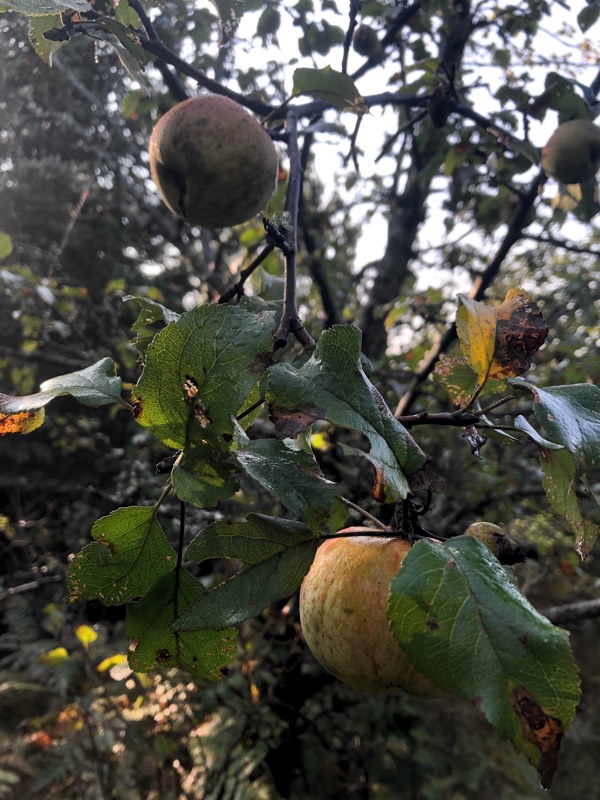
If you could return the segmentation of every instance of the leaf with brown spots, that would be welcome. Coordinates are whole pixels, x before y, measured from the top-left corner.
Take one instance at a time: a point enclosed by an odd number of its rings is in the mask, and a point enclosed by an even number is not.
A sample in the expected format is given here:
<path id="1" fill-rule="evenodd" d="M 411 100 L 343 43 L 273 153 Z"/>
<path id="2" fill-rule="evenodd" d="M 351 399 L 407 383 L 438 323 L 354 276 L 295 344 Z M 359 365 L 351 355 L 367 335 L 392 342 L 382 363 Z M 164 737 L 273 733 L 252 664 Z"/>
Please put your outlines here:
<path id="1" fill-rule="evenodd" d="M 115 365 L 111 358 L 104 358 L 89 367 L 50 379 L 41 384 L 39 393 L 19 397 L 0 393 L 0 434 L 17 433 L 30 433 L 44 422 L 44 407 L 54 399 L 64 395 L 70 395 L 83 405 L 95 408 L 107 404 L 122 403 L 120 395 L 121 387 L 121 380 L 115 373 Z"/>
<path id="2" fill-rule="evenodd" d="M 18 433 L 23 434 L 27 434 L 35 430 L 43 424 L 45 417 L 45 409 L 42 408 L 36 411 L 29 411 L 8 415 L 0 414 L 0 435 Z"/>
<path id="3" fill-rule="evenodd" d="M 553 716 L 546 710 L 541 707 L 526 689 L 522 687 L 515 690 L 511 699 L 522 728 L 524 737 L 540 752 L 538 771 L 543 788 L 549 788 L 558 763 L 558 751 L 565 731 L 562 722 Z"/>
<path id="4" fill-rule="evenodd" d="M 524 753 L 538 771 L 543 786 L 549 786 L 556 766 L 556 757 L 562 734 L 573 721 L 580 694 L 580 683 L 569 645 L 569 634 L 553 625 L 535 609 L 517 589 L 512 573 L 499 563 L 487 546 L 472 535 L 454 537 L 443 544 L 429 540 L 418 541 L 404 559 L 402 567 L 392 581 L 388 613 L 392 631 L 416 668 L 443 690 L 474 703 L 501 734 L 510 740 L 518 752 Z"/>
<path id="5" fill-rule="evenodd" d="M 463 354 L 476 374 L 478 385 L 482 386 L 487 380 L 503 380 L 521 375 L 530 368 L 533 356 L 544 342 L 548 334 L 548 328 L 537 306 L 528 293 L 519 289 L 509 290 L 502 305 L 491 307 L 464 295 L 459 295 L 460 304 L 457 313 L 457 331 Z"/>

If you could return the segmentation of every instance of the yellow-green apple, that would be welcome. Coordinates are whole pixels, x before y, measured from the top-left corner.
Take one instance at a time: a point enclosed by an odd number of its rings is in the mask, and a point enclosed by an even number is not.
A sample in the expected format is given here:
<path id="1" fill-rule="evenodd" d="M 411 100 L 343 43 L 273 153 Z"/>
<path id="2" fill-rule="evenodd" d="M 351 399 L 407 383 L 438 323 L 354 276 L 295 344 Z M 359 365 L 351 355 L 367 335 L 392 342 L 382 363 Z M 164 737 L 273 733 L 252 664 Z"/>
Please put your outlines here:
<path id="1" fill-rule="evenodd" d="M 369 528 L 349 528 L 339 532 L 339 536 L 325 540 L 318 550 L 312 566 L 302 584 L 300 595 L 300 616 L 304 637 L 315 658 L 338 679 L 357 689 L 372 693 L 385 694 L 401 689 L 418 697 L 427 698 L 440 696 L 442 692 L 428 678 L 417 671 L 391 632 L 386 613 L 390 583 L 411 546 L 405 539 L 376 537 Z"/>
<path id="2" fill-rule="evenodd" d="M 250 219 L 265 207 L 276 188 L 278 169 L 277 151 L 267 131 L 235 101 L 222 96 L 208 94 L 185 100 L 166 113 L 158 122 L 152 132 L 149 148 L 151 173 L 164 201 L 173 213 L 191 223 L 210 228 L 219 228 L 239 224 Z"/>
<path id="3" fill-rule="evenodd" d="M 600 127 L 588 119 L 579 118 L 565 122 L 556 129 L 541 152 L 541 164 L 546 174 L 567 185 L 581 183 L 593 177 L 600 167 Z"/>

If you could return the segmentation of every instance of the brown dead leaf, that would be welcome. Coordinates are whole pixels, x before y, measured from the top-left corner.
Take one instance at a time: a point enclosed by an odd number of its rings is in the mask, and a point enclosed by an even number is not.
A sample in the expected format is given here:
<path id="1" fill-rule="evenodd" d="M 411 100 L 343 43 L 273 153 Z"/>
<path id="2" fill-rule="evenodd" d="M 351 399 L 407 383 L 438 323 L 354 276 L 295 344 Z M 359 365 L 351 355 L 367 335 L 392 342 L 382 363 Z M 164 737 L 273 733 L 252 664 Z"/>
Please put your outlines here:
<path id="1" fill-rule="evenodd" d="M 546 340 L 549 330 L 538 307 L 529 294 L 522 290 L 516 289 L 508 292 L 504 301 L 501 305 L 493 309 L 496 315 L 496 329 L 494 353 L 487 379 L 504 379 L 520 375 L 530 369 L 532 358 Z"/>

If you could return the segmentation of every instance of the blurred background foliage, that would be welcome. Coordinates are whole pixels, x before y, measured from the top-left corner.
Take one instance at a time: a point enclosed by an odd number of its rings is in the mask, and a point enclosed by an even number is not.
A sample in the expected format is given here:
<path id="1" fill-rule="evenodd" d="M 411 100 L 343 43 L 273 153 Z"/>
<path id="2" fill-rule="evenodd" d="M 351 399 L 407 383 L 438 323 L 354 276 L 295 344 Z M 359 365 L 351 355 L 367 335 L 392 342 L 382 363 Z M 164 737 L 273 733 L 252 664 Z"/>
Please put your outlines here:
<path id="1" fill-rule="evenodd" d="M 45 426 L 30 436 L 0 439 L 0 798 L 204 798 L 208 799 L 334 798 L 503 799 L 542 797 L 534 773 L 470 706 L 446 699 L 424 703 L 400 694 L 386 698 L 364 696 L 340 684 L 318 666 L 301 640 L 296 597 L 241 626 L 238 659 L 221 685 L 196 685 L 182 672 L 137 676 L 126 667 L 123 609 L 65 602 L 65 573 L 70 557 L 88 542 L 93 521 L 121 505 L 146 504 L 158 497 L 164 484 L 154 465 L 168 454 L 121 409 L 93 411 L 62 397 L 54 403 Z M 191 229 L 168 214 L 150 181 L 146 151 L 151 124 L 195 83 L 174 80 L 159 63 L 146 68 L 152 94 L 141 92 L 108 46 L 77 36 L 55 55 L 51 71 L 31 50 L 25 17 L 6 12 L 0 16 L 3 56 L 0 62 L 0 388 L 8 394 L 30 394 L 44 380 L 111 356 L 128 389 L 141 370 L 129 341 L 138 306 L 122 298 L 132 294 L 156 299 L 176 311 L 216 300 L 261 245 L 263 233 L 259 220 L 229 231 Z M 303 318 L 313 334 L 336 322 L 360 323 L 375 382 L 393 410 L 425 355 L 453 319 L 456 289 L 468 290 L 494 253 L 532 174 L 526 148 L 511 150 L 465 115 L 424 114 L 407 126 L 409 111 L 374 110 L 351 146 L 355 117 L 328 113 L 305 135 L 306 168 L 300 219 L 300 299 Z M 361 20 L 375 30 L 384 50 L 371 59 L 351 53 L 350 65 L 362 94 L 428 92 L 440 85 L 440 70 L 451 70 L 466 102 L 524 140 L 538 120 L 566 117 L 584 101 L 568 79 L 598 59 L 594 45 L 583 33 L 553 20 L 559 3 L 525 1 L 512 4 L 425 2 L 363 2 Z M 491 439 L 476 459 L 459 429 L 421 426 L 412 431 L 446 483 L 423 522 L 428 529 L 455 536 L 478 518 L 504 525 L 531 557 L 515 569 L 528 598 L 541 609 L 598 595 L 600 569 L 594 553 L 582 566 L 559 519 L 551 514 L 542 492 L 539 462 L 533 444 L 511 449 Z M 595 207 L 567 215 L 551 207 L 552 190 L 542 192 L 534 216 L 487 292 L 488 300 L 499 300 L 515 285 L 531 291 L 551 328 L 548 342 L 536 358 L 531 378 L 543 385 L 599 381 L 599 281 Z M 286 99 L 293 65 L 340 65 L 348 4 L 314 0 L 246 2 L 243 23 L 232 45 L 218 48 L 219 24 L 213 6 L 170 0 L 153 11 L 156 28 L 167 45 L 212 77 L 271 104 Z M 600 740 L 599 619 L 580 619 L 568 624 L 585 691 L 578 717 L 565 740 L 551 798 L 590 798 Z M 371 477 L 357 458 L 342 457 L 341 443 L 359 443 L 347 432 L 322 426 L 313 441 L 324 473 L 342 484 L 344 494 L 387 522 L 394 511 L 370 499 Z M 216 510 L 189 509 L 191 536 L 215 518 L 240 519 L 249 510 L 285 514 L 247 480 L 239 493 Z M 273 256 L 251 282 L 250 290 L 271 300 L 281 296 L 281 262 Z M 431 378 L 420 386 L 410 411 L 450 410 L 443 388 Z M 168 502 L 160 509 L 165 529 L 176 542 L 178 507 Z M 552 23 L 555 34 L 571 44 L 552 57 L 542 33 Z M 232 565 L 220 561 L 203 567 L 206 586 L 227 574 Z M 369 153 L 375 122 L 384 157 L 375 166 Z M 318 149 L 339 166 L 325 179 Z M 111 15 L 114 6 L 102 0 L 94 7 Z M 544 137 L 529 142 L 534 154 Z"/>

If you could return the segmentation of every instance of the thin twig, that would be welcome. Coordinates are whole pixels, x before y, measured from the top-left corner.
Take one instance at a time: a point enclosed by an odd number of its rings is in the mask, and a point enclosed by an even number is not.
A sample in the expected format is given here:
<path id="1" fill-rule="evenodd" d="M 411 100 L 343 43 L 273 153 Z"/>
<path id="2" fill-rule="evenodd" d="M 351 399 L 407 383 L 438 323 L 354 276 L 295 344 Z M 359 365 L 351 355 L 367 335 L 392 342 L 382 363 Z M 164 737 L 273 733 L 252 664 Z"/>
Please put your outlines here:
<path id="1" fill-rule="evenodd" d="M 305 346 L 314 345 L 314 341 L 305 328 L 298 313 L 296 287 L 297 265 L 296 261 L 297 251 L 297 236 L 299 201 L 302 172 L 298 143 L 296 108 L 290 107 L 287 114 L 288 152 L 290 167 L 285 206 L 285 211 L 290 220 L 290 229 L 286 233 L 286 241 L 289 246 L 285 255 L 284 294 L 284 307 L 281 320 L 278 328 L 274 335 L 275 347 L 280 348 L 285 346 L 290 332 Z"/>
<path id="2" fill-rule="evenodd" d="M 225 304 L 235 297 L 241 298 L 244 293 L 244 286 L 245 282 L 249 277 L 275 248 L 275 244 L 269 241 L 260 253 L 259 253 L 249 266 L 241 270 L 239 280 L 221 295 L 218 300 L 218 304 Z"/>
<path id="3" fill-rule="evenodd" d="M 577 622 L 584 619 L 600 616 L 600 599 L 596 598 L 595 599 L 579 601 L 567 604 L 552 607 L 540 611 L 545 617 L 555 624 L 562 625 Z"/>
<path id="4" fill-rule="evenodd" d="M 400 416 L 396 415 L 396 419 L 406 428 L 421 424 L 465 427 L 469 425 L 477 424 L 481 422 L 479 415 L 462 410 L 454 412 L 441 412 L 431 414 L 425 411 L 412 415 Z"/>
<path id="5" fill-rule="evenodd" d="M 477 300 L 481 299 L 498 274 L 505 259 L 513 245 L 521 238 L 528 214 L 539 194 L 539 190 L 546 180 L 545 174 L 540 170 L 527 191 L 522 197 L 515 211 L 504 238 L 495 254 L 488 264 L 484 271 L 477 276 L 468 297 Z M 396 416 L 403 416 L 412 405 L 418 394 L 420 387 L 433 371 L 442 353 L 446 352 L 457 336 L 455 323 L 450 323 L 435 346 L 428 353 L 405 394 L 400 399 L 396 409 Z"/>
<path id="6" fill-rule="evenodd" d="M 350 508 L 360 513 L 364 517 L 370 520 L 381 530 L 389 532 L 390 528 L 383 523 L 364 509 L 346 498 L 340 495 L 340 500 Z"/>
<path id="7" fill-rule="evenodd" d="M 343 49 L 342 66 L 341 70 L 343 74 L 347 74 L 347 70 L 349 51 L 352 43 L 354 31 L 357 25 L 357 17 L 361 10 L 362 6 L 362 0 L 350 0 L 349 19 L 349 24 L 344 38 Z"/>

